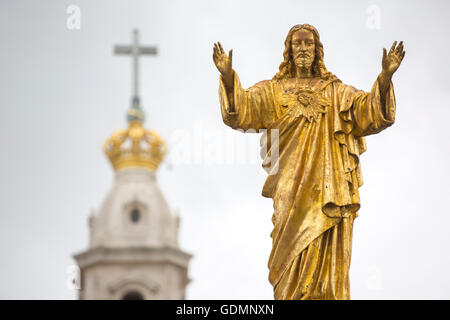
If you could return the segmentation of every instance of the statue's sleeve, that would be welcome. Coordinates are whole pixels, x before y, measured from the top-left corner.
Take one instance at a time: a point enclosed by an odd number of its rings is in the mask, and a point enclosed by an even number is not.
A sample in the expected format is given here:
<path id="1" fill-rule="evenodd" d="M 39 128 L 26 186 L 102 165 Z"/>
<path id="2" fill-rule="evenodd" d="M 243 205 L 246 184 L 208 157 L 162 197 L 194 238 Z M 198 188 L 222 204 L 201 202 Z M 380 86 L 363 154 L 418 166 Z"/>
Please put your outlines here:
<path id="1" fill-rule="evenodd" d="M 234 110 L 230 111 L 230 103 L 222 77 L 220 77 L 219 96 L 222 116 L 224 123 L 234 129 L 241 129 L 245 130 L 253 129 L 256 131 L 269 128 L 271 124 L 276 118 L 273 83 L 269 80 L 262 81 L 249 88 L 244 90 L 236 73 L 234 71 L 234 90 L 233 94 L 234 104 Z"/>
<path id="2" fill-rule="evenodd" d="M 352 126 L 352 132 L 354 136 L 366 136 L 380 132 L 393 124 L 395 120 L 395 115 L 396 107 L 394 91 L 392 82 L 391 81 L 385 95 L 385 100 L 381 102 L 381 95 L 378 80 L 376 80 L 370 92 L 365 92 L 354 88 L 350 86 L 345 86 L 341 96 L 341 109 L 340 116 L 345 120 L 351 122 Z"/>

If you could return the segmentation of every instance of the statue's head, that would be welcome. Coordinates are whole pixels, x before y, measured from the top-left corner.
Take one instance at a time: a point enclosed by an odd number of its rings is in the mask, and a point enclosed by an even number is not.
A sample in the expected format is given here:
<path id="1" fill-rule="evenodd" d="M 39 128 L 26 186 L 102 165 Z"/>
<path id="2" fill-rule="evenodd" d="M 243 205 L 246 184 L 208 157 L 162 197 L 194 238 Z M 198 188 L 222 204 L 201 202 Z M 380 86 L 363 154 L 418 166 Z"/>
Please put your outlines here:
<path id="1" fill-rule="evenodd" d="M 335 76 L 329 72 L 327 70 L 324 64 L 324 59 L 323 46 L 320 40 L 319 34 L 315 27 L 308 24 L 304 24 L 302 25 L 297 25 L 290 29 L 285 41 L 285 49 L 283 53 L 284 60 L 280 65 L 278 73 L 273 78 L 274 80 L 278 80 L 295 77 L 295 72 L 296 68 L 311 68 L 311 71 L 314 76 L 327 80 Z"/>

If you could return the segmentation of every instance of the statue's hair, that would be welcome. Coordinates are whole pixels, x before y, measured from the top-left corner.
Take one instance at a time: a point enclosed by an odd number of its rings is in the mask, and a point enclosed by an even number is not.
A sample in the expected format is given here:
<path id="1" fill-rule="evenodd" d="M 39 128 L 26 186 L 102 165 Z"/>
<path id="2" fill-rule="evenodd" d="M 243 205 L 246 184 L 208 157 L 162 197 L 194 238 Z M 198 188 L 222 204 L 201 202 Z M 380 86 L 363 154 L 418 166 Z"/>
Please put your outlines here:
<path id="1" fill-rule="evenodd" d="M 294 33 L 300 30 L 307 30 L 313 33 L 315 46 L 315 57 L 312 66 L 312 71 L 314 76 L 317 76 L 324 80 L 337 79 L 336 76 L 327 70 L 324 63 L 324 59 L 323 44 L 321 43 L 319 34 L 316 28 L 311 25 L 307 24 L 299 24 L 291 28 L 288 34 L 284 43 L 285 45 L 285 49 L 283 53 L 283 61 L 279 67 L 279 71 L 273 78 L 273 80 L 278 80 L 295 77 L 295 73 L 296 67 L 292 55 L 292 49 L 291 45 L 292 39 Z"/>

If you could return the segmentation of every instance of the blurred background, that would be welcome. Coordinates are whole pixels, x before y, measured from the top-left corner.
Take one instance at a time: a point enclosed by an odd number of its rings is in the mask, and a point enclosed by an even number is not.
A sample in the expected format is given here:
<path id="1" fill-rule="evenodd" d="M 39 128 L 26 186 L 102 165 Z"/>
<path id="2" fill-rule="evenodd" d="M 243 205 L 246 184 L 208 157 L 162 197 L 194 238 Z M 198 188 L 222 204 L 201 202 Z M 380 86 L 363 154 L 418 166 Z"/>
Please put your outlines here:
<path id="1" fill-rule="evenodd" d="M 157 45 L 159 56 L 141 59 L 141 96 L 147 119 L 144 126 L 158 132 L 168 144 L 170 150 L 157 173 L 158 183 L 172 211 L 178 211 L 181 218 L 179 243 L 182 249 L 194 255 L 189 268 L 188 299 L 272 299 L 272 288 L 268 281 L 267 262 L 271 248 L 271 230 L 272 200 L 260 196 L 266 175 L 258 159 L 259 135 L 234 132 L 222 123 L 218 98 L 218 73 L 212 61 L 212 44 L 220 40 L 227 52 L 232 47 L 234 67 L 245 87 L 274 76 L 282 59 L 283 43 L 289 29 L 295 24 L 310 23 L 319 30 L 324 47 L 326 67 L 344 82 L 368 91 L 381 70 L 382 47 L 389 48 L 394 40 L 404 40 L 406 56 L 393 79 L 397 103 L 396 123 L 384 132 L 367 138 L 368 151 L 361 156 L 364 184 L 360 189 L 362 205 L 354 227 L 351 283 L 352 299 L 450 299 L 450 232 L 449 185 L 450 93 L 445 78 L 449 73 L 448 54 L 450 47 L 448 41 L 450 3 L 446 1 L 183 1 L 80 1 L 32 1 L 0 1 L 0 142 L 2 153 L 0 160 L 0 299 L 76 299 L 78 291 L 70 285 L 70 268 L 76 264 L 71 255 L 88 248 L 88 216 L 91 208 L 97 210 L 113 183 L 114 173 L 102 150 L 102 144 L 115 130 L 127 127 L 125 119 L 131 94 L 131 59 L 112 55 L 114 44 L 130 44 L 132 28 L 140 29 L 142 45 Z M 67 21 L 73 18 L 73 6 L 79 9 L 79 25 Z"/>

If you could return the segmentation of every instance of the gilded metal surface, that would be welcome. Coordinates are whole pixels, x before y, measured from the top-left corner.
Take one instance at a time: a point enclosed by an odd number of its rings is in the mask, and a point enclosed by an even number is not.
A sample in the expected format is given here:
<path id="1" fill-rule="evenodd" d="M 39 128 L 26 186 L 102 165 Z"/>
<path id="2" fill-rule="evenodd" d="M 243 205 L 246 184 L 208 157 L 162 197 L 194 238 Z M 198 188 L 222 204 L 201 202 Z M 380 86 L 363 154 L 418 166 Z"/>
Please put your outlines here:
<path id="1" fill-rule="evenodd" d="M 363 184 L 359 156 L 366 151 L 365 136 L 377 133 L 392 125 L 395 119 L 395 97 L 391 79 L 404 57 L 403 44 L 394 42 L 389 52 L 383 49 L 382 70 L 369 93 L 344 84 L 334 75 L 326 69 L 323 58 L 323 46 L 317 31 L 312 25 L 297 25 L 290 30 L 285 41 L 284 59 L 273 79 L 260 82 L 244 91 L 236 73 L 232 68 L 232 49 L 227 56 L 220 43 L 214 44 L 213 60 L 221 74 L 219 93 L 222 117 L 225 124 L 235 129 L 258 129 L 278 130 L 279 140 L 277 145 L 279 153 L 276 166 L 269 166 L 265 160 L 263 166 L 269 174 L 263 188 L 262 195 L 273 199 L 274 206 L 272 239 L 273 245 L 269 260 L 269 280 L 273 286 L 275 299 L 350 299 L 349 275 L 353 221 L 360 207 L 359 188 Z M 272 145 L 267 145 L 267 137 L 263 135 L 261 142 L 267 149 L 266 158 L 270 156 Z"/>
<path id="2" fill-rule="evenodd" d="M 145 129 L 142 125 L 141 121 L 134 120 L 129 123 L 129 127 L 124 130 L 117 130 L 104 144 L 104 150 L 115 170 L 132 167 L 145 167 L 155 172 L 167 152 L 167 148 L 166 144 L 156 132 Z"/>

